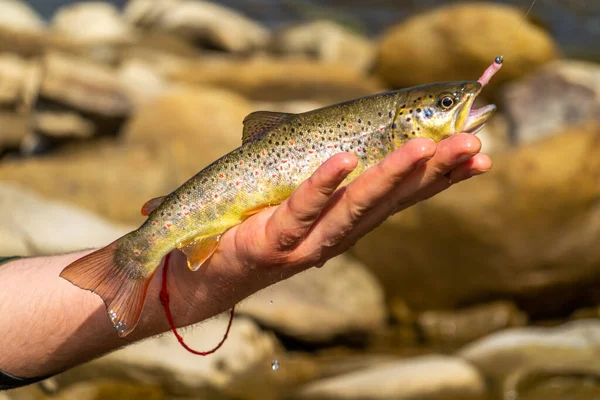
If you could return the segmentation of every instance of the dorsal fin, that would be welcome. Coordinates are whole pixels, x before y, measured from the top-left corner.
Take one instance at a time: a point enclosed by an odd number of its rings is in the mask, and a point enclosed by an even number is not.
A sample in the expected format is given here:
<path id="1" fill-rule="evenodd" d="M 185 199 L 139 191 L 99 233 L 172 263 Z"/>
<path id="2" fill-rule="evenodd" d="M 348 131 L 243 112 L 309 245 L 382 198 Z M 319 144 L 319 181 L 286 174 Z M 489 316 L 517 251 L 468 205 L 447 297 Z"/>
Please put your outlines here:
<path id="1" fill-rule="evenodd" d="M 143 216 L 147 216 L 162 204 L 165 200 L 167 196 L 163 196 L 151 199 L 144 204 L 142 208 L 141 212 Z"/>
<path id="2" fill-rule="evenodd" d="M 242 139 L 243 144 L 253 140 L 256 136 L 269 131 L 296 114 L 287 113 L 264 111 L 258 111 L 247 115 L 243 122 L 243 126 L 244 124 Z"/>

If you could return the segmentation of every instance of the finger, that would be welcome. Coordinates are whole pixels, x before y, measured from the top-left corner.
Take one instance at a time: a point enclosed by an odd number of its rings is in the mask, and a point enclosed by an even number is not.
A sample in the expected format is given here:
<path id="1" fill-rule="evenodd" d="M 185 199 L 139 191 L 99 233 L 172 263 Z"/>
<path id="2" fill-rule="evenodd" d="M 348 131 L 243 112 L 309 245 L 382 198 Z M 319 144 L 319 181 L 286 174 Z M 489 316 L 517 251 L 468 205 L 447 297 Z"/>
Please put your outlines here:
<path id="1" fill-rule="evenodd" d="M 450 179 L 453 184 L 466 180 L 474 176 L 482 174 L 489 171 L 492 166 L 492 162 L 489 156 L 485 154 L 477 154 L 461 164 L 452 170 L 450 173 L 446 174 Z"/>
<path id="2" fill-rule="evenodd" d="M 382 198 L 393 191 L 400 182 L 416 168 L 435 154 L 436 146 L 433 141 L 426 139 L 420 139 L 411 141 L 387 157 L 383 161 L 364 172 L 345 188 L 339 190 L 324 210 L 318 221 L 306 238 L 308 246 L 315 245 L 329 247 L 333 246 L 341 240 L 343 236 L 357 224 L 361 217 L 378 204 Z M 309 240 L 311 236 L 313 240 Z"/>
<path id="3" fill-rule="evenodd" d="M 484 154 L 477 154 L 461 164 L 451 171 L 452 178 L 451 183 L 444 177 L 440 177 L 435 181 L 421 190 L 410 198 L 398 204 L 393 198 L 387 199 L 382 203 L 387 206 L 376 208 L 373 212 L 366 216 L 356 228 L 344 241 L 343 246 L 351 247 L 357 241 L 365 234 L 379 225 L 389 217 L 394 214 L 432 197 L 447 189 L 451 186 L 474 176 L 480 175 L 490 170 L 492 163 L 490 157 Z M 394 193 L 389 197 L 394 197 Z"/>
<path id="4" fill-rule="evenodd" d="M 317 169 L 313 175 L 299 186 L 290 197 L 277 208 L 266 224 L 266 237 L 269 243 L 273 244 L 278 250 L 283 250 L 293 246 L 304 236 L 318 217 L 332 195 L 345 178 L 356 168 L 357 160 L 354 155 L 347 153 L 340 153 L 333 156 Z"/>
<path id="5" fill-rule="evenodd" d="M 424 166 L 405 176 L 400 185 L 394 185 L 391 193 L 387 191 L 381 196 L 371 199 L 372 203 L 367 207 L 357 199 L 358 194 L 339 196 L 332 200 L 333 206 L 328 206 L 313 229 L 309 234 L 314 245 L 320 243 L 327 247 L 332 247 L 345 242 L 344 237 L 359 238 L 390 215 L 404 203 L 410 202 L 415 197 L 422 190 L 440 179 L 445 181 L 446 189 L 450 184 L 443 176 L 459 164 L 466 161 L 479 151 L 481 147 L 480 141 L 474 135 L 460 134 L 452 137 L 439 143 L 434 155 Z M 364 224 L 359 231 L 360 220 L 374 207 L 381 208 L 378 212 L 378 219 L 371 217 L 368 224 Z M 366 191 L 367 183 L 356 184 L 356 192 Z M 352 184 L 359 181 L 360 177 L 347 188 L 346 193 L 350 190 Z M 384 180 L 389 180 L 390 176 L 382 175 Z"/>

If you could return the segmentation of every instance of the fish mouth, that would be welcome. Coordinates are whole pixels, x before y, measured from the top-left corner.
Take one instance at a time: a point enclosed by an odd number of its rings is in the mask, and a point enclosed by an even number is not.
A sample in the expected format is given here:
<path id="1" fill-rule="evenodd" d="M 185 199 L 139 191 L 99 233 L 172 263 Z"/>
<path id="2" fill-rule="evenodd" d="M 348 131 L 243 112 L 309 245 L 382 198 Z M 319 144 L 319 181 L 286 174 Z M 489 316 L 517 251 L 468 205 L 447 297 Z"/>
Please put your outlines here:
<path id="1" fill-rule="evenodd" d="M 475 134 L 479 132 L 490 118 L 495 112 L 497 108 L 493 103 L 479 108 L 475 108 L 474 105 L 475 100 L 481 91 L 481 84 L 477 91 L 469 95 L 469 99 L 465 103 L 463 107 L 459 113 L 464 115 L 461 126 L 457 131 L 466 133 Z"/>

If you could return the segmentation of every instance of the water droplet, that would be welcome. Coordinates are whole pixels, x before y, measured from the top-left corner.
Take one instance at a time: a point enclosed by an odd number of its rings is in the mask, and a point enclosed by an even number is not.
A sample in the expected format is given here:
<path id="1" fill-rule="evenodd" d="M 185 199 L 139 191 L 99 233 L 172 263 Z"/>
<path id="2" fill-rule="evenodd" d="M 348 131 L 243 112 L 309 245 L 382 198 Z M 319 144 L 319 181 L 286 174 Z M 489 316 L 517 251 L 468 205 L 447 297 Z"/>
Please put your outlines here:
<path id="1" fill-rule="evenodd" d="M 271 366 L 272 370 L 276 371 L 277 370 L 280 368 L 280 364 L 278 360 L 277 361 L 276 359 L 272 361 Z"/>
<path id="2" fill-rule="evenodd" d="M 273 304 L 273 301 L 271 299 L 269 303 L 272 304 Z"/>

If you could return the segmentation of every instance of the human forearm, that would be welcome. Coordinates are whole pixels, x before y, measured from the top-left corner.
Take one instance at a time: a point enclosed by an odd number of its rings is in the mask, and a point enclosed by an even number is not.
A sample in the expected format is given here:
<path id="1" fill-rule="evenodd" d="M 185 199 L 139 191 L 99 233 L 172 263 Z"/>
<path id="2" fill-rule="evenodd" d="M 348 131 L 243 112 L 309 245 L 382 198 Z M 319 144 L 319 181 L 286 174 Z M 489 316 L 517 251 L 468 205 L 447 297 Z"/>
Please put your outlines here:
<path id="1" fill-rule="evenodd" d="M 0 294 L 0 370 L 21 377 L 32 377 L 52 374 L 102 355 L 132 342 L 167 331 L 169 327 L 159 297 L 161 278 L 158 273 L 153 280 L 139 325 L 135 332 L 126 338 L 119 338 L 108 318 L 104 305 L 99 297 L 88 291 L 82 290 L 58 276 L 66 265 L 90 252 L 86 251 L 57 256 L 20 259 L 0 266 L 0 282 L 6 283 Z M 239 300 L 227 294 L 226 287 L 218 282 L 227 282 L 227 288 L 237 279 L 228 268 L 220 265 L 220 257 L 216 257 L 209 268 L 193 277 L 193 283 L 182 292 L 180 287 L 184 279 L 170 279 L 171 307 L 177 326 L 185 326 L 213 316 L 229 308 Z M 181 254 L 174 254 L 172 274 L 192 274 L 187 268 L 181 269 Z"/>

